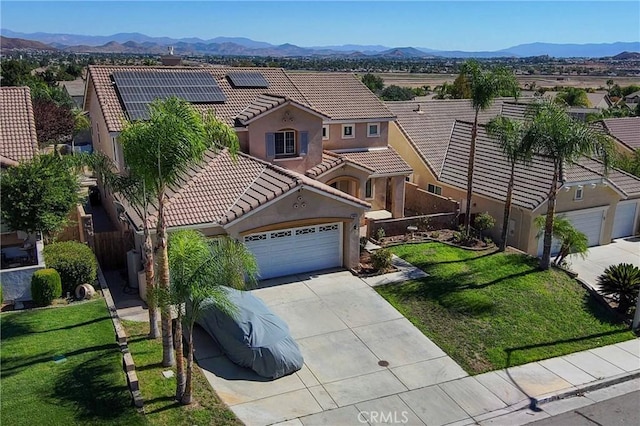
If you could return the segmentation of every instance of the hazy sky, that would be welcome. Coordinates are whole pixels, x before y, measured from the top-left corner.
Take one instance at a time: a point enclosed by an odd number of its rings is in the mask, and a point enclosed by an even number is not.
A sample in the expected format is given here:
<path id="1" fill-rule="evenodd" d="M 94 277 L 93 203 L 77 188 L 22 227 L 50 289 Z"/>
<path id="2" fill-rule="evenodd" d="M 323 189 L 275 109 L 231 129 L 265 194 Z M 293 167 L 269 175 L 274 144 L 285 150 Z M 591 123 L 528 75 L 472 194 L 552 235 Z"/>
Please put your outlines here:
<path id="1" fill-rule="evenodd" d="M 212 38 L 218 36 L 240 36 L 275 44 L 290 43 L 302 46 L 353 44 L 378 44 L 394 47 L 411 46 L 447 50 L 497 50 L 519 44 L 534 42 L 573 43 L 598 43 L 640 40 L 640 2 L 636 0 L 615 2 L 611 1 L 419 1 L 397 2 L 370 1 L 332 2 L 304 1 L 201 1 L 197 2 L 157 1 L 78 1 L 16 2 L 1 0 L 0 5 L 1 27 L 15 31 L 107 35 L 122 32 L 138 32 L 153 36 Z"/>

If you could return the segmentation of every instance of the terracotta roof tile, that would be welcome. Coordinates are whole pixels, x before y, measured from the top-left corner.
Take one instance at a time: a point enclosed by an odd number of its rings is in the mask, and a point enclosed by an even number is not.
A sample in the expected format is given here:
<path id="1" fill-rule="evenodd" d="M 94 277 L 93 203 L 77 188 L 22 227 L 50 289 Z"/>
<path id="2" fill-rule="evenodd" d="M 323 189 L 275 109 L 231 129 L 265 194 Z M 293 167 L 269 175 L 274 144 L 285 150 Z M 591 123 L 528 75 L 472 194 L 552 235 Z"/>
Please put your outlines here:
<path id="1" fill-rule="evenodd" d="M 0 156 L 4 158 L 6 163 L 16 162 L 32 159 L 37 152 L 38 147 L 34 116 L 29 87 L 0 87 Z"/>
<path id="2" fill-rule="evenodd" d="M 413 172 L 412 168 L 408 165 L 392 147 L 388 147 L 385 149 L 375 149 L 352 152 L 348 152 L 340 153 L 340 155 L 353 162 L 373 170 L 373 176 L 400 175 L 407 175 Z"/>
<path id="3" fill-rule="evenodd" d="M 375 94 L 370 91 L 354 74 L 344 73 L 288 72 L 288 75 L 312 106 L 324 113 L 334 120 L 363 119 L 394 119 L 394 115 Z"/>
<path id="4" fill-rule="evenodd" d="M 254 100 L 242 111 L 237 115 L 236 119 L 240 125 L 246 125 L 248 122 L 264 113 L 288 102 L 314 112 L 327 118 L 329 118 L 319 111 L 288 98 L 285 96 L 267 94 L 263 94 Z"/>
<path id="5" fill-rule="evenodd" d="M 626 117 L 622 118 L 613 118 L 601 120 L 609 134 L 613 136 L 625 146 L 632 150 L 640 149 L 640 117 Z"/>
<path id="6" fill-rule="evenodd" d="M 216 153 L 210 150 L 201 164 L 193 167 L 182 179 L 169 189 L 166 211 L 167 226 L 171 227 L 204 224 L 213 224 L 224 225 L 240 217 L 297 187 L 306 186 L 314 188 L 367 208 L 369 204 L 331 187 L 299 174 L 262 161 L 245 154 L 239 154 L 235 162 L 227 151 Z M 139 214 L 129 207 L 128 211 L 135 225 L 140 228 L 142 221 Z M 157 219 L 157 213 L 153 207 L 149 215 L 153 227 Z"/>
<path id="7" fill-rule="evenodd" d="M 408 101 L 404 102 L 386 102 L 387 107 L 397 116 L 397 122 L 402 130 L 436 176 L 442 171 L 444 159 L 453 127 L 456 120 L 473 121 L 474 117 L 474 111 L 469 100 L 433 100 L 421 102 Z M 511 98 L 499 98 L 488 109 L 479 113 L 479 123 L 485 123 L 500 114 L 504 102 L 514 100 Z"/>
<path id="8" fill-rule="evenodd" d="M 345 163 L 345 159 L 338 155 L 332 153 L 328 151 L 324 151 L 322 157 L 322 162 L 310 169 L 306 171 L 306 175 L 313 178 L 316 178 L 324 173 L 329 171 Z"/>
<path id="9" fill-rule="evenodd" d="M 488 136 L 484 126 L 479 126 L 476 142 L 476 152 L 473 187 L 474 193 L 503 201 L 506 195 L 510 170 L 510 164 L 499 148 L 498 142 Z M 552 163 L 543 157 L 535 156 L 530 165 L 517 164 L 516 168 L 513 201 L 514 205 L 530 209 L 534 209 L 546 200 L 553 174 Z M 467 169 L 472 123 L 460 121 L 456 121 L 448 146 L 442 171 L 438 178 L 442 182 L 466 191 L 467 179 Z M 640 179 L 615 169 L 609 171 L 607 178 L 603 176 L 602 164 L 590 158 L 582 158 L 580 164 L 568 165 L 564 173 L 565 182 L 593 182 L 606 180 L 628 197 L 640 196 Z"/>

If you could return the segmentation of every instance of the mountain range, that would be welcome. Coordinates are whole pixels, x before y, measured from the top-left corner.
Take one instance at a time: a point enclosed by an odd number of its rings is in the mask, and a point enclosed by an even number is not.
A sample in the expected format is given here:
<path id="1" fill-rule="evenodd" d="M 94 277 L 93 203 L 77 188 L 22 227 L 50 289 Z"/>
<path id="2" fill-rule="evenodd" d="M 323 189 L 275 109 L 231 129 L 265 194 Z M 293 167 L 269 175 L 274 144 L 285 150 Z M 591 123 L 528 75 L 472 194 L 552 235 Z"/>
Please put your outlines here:
<path id="1" fill-rule="evenodd" d="M 47 46 L 30 48 L 39 49 L 55 48 L 64 51 L 82 53 L 119 53 L 162 54 L 167 52 L 169 46 L 173 46 L 175 54 L 182 55 L 272 56 L 277 57 L 302 56 L 371 57 L 396 59 L 441 57 L 446 58 L 526 57 L 547 55 L 553 57 L 607 57 L 616 55 L 623 51 L 632 52 L 640 52 L 640 42 L 629 42 L 578 44 L 534 43 L 518 45 L 495 51 L 445 51 L 422 47 L 390 47 L 379 45 L 363 45 L 347 44 L 343 45 L 303 47 L 288 43 L 277 45 L 241 37 L 218 37 L 206 40 L 194 37 L 177 39 L 168 37 L 153 37 L 138 33 L 120 33 L 107 36 L 78 35 L 74 34 L 30 33 L 15 32 L 8 29 L 0 29 L 0 34 L 5 37 L 1 43 L 3 49 L 29 48 L 27 40 L 42 43 Z M 20 42 L 10 39 L 22 39 Z"/>

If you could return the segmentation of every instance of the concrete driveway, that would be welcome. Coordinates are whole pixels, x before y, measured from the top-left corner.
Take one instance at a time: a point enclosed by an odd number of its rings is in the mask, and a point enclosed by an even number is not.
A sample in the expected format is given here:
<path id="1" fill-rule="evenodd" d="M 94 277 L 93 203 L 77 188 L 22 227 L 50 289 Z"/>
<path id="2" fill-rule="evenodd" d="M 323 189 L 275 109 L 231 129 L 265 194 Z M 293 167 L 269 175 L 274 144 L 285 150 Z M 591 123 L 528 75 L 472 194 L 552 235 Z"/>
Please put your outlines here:
<path id="1" fill-rule="evenodd" d="M 597 290 L 597 277 L 602 274 L 608 266 L 621 263 L 630 263 L 640 267 L 640 238 L 636 237 L 629 237 L 613 240 L 609 245 L 598 246 L 590 248 L 585 259 L 575 254 L 568 257 L 570 264 L 570 269 L 578 273 L 578 277 L 593 288 Z"/>
<path id="2" fill-rule="evenodd" d="M 362 280 L 345 271 L 316 275 L 301 275 L 264 283 L 265 287 L 254 291 L 273 311 L 286 321 L 304 356 L 305 364 L 297 373 L 272 381 L 261 378 L 250 370 L 236 366 L 222 355 L 202 329 L 197 330 L 195 355 L 208 380 L 221 398 L 246 425 L 266 425 L 298 418 L 293 424 L 359 424 L 358 413 L 374 407 L 391 412 L 406 413 L 410 424 L 423 424 L 425 412 L 429 407 L 440 412 L 444 405 L 451 405 L 452 422 L 467 417 L 457 404 L 440 391 L 429 388 L 435 399 L 423 397 L 418 389 L 468 376 L 459 366 Z M 505 405 L 495 398 L 489 408 L 496 409 Z"/>

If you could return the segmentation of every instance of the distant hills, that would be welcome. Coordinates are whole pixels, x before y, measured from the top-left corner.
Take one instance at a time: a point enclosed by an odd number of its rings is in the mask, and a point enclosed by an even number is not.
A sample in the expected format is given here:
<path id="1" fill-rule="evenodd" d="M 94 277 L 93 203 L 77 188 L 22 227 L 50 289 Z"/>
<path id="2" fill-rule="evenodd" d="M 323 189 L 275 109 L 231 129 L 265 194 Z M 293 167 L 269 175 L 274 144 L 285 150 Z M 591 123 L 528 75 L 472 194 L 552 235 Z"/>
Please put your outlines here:
<path id="1" fill-rule="evenodd" d="M 527 57 L 547 55 L 553 57 L 610 57 L 624 52 L 632 55 L 636 52 L 640 52 L 640 42 L 625 42 L 590 44 L 567 44 L 537 43 L 523 44 L 496 51 L 443 51 L 422 47 L 390 47 L 379 45 L 356 45 L 300 47 L 289 43 L 277 45 L 241 37 L 218 37 L 206 40 L 198 38 L 185 38 L 153 37 L 138 33 L 121 33 L 105 36 L 77 35 L 73 34 L 29 33 L 14 32 L 8 29 L 1 29 L 0 33 L 3 37 L 0 46 L 4 49 L 23 49 L 28 48 L 44 50 L 58 49 L 64 51 L 82 53 L 123 53 L 156 54 L 166 53 L 169 46 L 173 46 L 175 53 L 181 55 L 271 56 L 278 57 L 303 56 L 369 57 L 397 59 L 442 57 L 447 58 Z"/>

